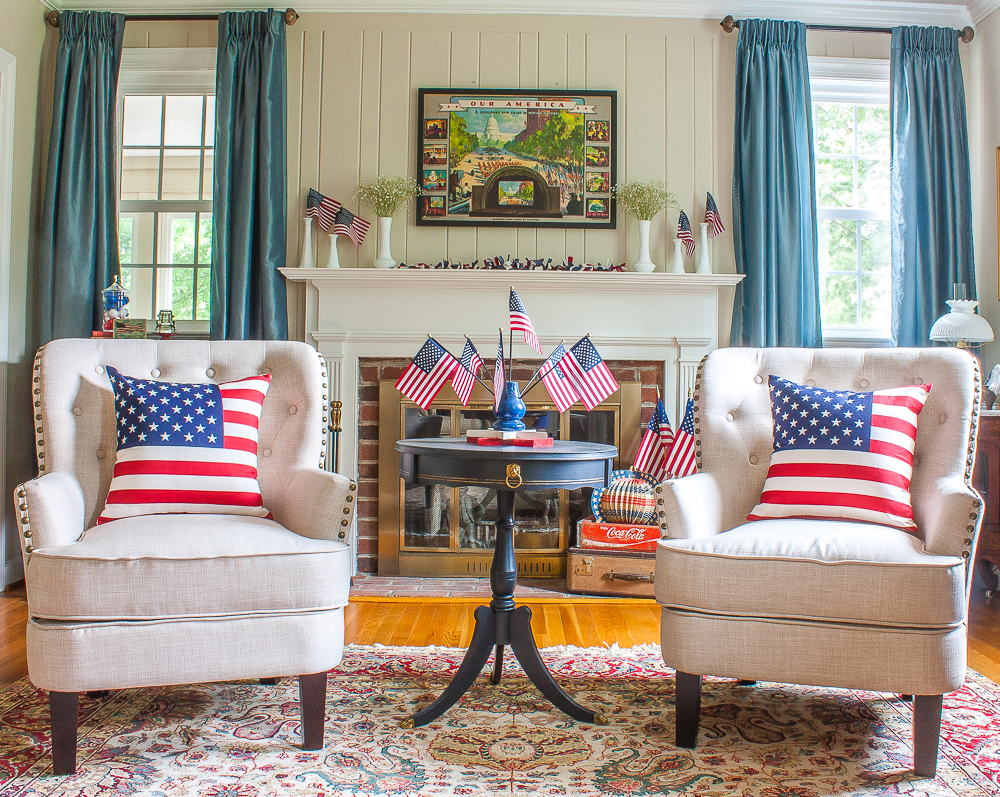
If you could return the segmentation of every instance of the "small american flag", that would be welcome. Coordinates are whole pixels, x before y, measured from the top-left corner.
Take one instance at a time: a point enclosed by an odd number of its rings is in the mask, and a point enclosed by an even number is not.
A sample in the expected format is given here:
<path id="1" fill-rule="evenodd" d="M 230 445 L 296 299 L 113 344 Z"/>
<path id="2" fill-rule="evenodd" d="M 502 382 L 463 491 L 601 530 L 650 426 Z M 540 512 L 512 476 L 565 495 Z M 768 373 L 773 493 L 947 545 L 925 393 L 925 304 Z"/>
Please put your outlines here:
<path id="1" fill-rule="evenodd" d="M 310 189 L 307 197 L 306 212 L 306 217 L 317 217 L 321 228 L 327 232 L 334 223 L 337 214 L 342 207 L 340 203 L 321 194 L 314 189 Z"/>
<path id="2" fill-rule="evenodd" d="M 676 238 L 685 242 L 686 253 L 688 257 L 693 257 L 695 250 L 695 242 L 688 217 L 682 209 L 680 212 L 677 231 Z"/>
<path id="3" fill-rule="evenodd" d="M 477 374 L 480 369 L 484 366 L 484 362 L 480 356 L 475 346 L 467 336 L 466 340 L 460 360 L 461 364 L 472 374 Z"/>
<path id="4" fill-rule="evenodd" d="M 456 367 L 452 379 L 452 384 L 463 406 L 467 406 L 475 381 L 475 375 L 482 363 L 473 343 L 467 338 L 460 360 L 460 365 Z"/>
<path id="5" fill-rule="evenodd" d="M 711 238 L 725 231 L 718 208 L 711 194 L 707 192 L 707 197 L 705 218 L 705 222 L 711 225 Z"/>
<path id="6" fill-rule="evenodd" d="M 769 382 L 773 422 L 773 452 L 760 501 L 747 519 L 756 520 L 777 517 L 827 517 L 885 524 L 905 529 L 915 529 L 909 491 L 918 418 L 932 385 L 926 384 L 872 392 L 837 391 L 808 386 L 771 376 Z"/>
<path id="7" fill-rule="evenodd" d="M 697 470 L 694 437 L 693 400 L 689 398 L 687 403 L 684 417 L 665 462 L 665 468 L 668 478 L 678 478 L 695 474 Z"/>
<path id="8" fill-rule="evenodd" d="M 505 391 L 506 380 L 504 366 L 503 339 L 503 333 L 501 328 L 499 335 L 498 349 L 493 380 L 494 394 L 494 404 L 495 412 L 498 408 L 500 400 Z"/>
<path id="9" fill-rule="evenodd" d="M 550 396 L 561 413 L 581 398 L 563 371 L 559 363 L 567 352 L 561 343 L 542 367 L 542 379 Z"/>
<path id="10" fill-rule="evenodd" d="M 672 446 L 674 438 L 666 411 L 661 400 L 658 399 L 655 411 L 644 433 L 632 469 L 651 475 L 658 481 L 662 481 L 666 474 L 666 457 Z"/>
<path id="11" fill-rule="evenodd" d="M 524 307 L 523 303 L 517 293 L 511 287 L 509 299 L 510 325 L 512 331 L 519 330 L 523 332 L 524 342 L 541 355 L 542 351 L 539 341 Z"/>
<path id="12" fill-rule="evenodd" d="M 107 501 L 98 523 L 139 515 L 175 513 L 224 513 L 271 517 L 263 504 L 257 477 L 258 427 L 262 406 L 270 381 L 270 374 L 221 384 L 171 383 L 127 377 L 108 365 L 107 372 L 114 391 L 117 422 L 117 456 Z"/>
<path id="13" fill-rule="evenodd" d="M 343 234 L 348 236 L 352 241 L 356 249 L 363 243 L 366 233 L 370 226 L 370 223 L 356 216 L 345 208 L 341 206 L 336 215 L 332 232 L 335 234 Z"/>
<path id="14" fill-rule="evenodd" d="M 422 409 L 427 409 L 459 363 L 432 338 L 428 338 L 410 364 L 399 377 L 394 386 Z"/>
<path id="15" fill-rule="evenodd" d="M 560 366 L 573 385 L 587 409 L 591 410 L 598 404 L 620 388 L 607 366 L 588 337 L 584 337 L 574 345 L 560 362 Z"/>

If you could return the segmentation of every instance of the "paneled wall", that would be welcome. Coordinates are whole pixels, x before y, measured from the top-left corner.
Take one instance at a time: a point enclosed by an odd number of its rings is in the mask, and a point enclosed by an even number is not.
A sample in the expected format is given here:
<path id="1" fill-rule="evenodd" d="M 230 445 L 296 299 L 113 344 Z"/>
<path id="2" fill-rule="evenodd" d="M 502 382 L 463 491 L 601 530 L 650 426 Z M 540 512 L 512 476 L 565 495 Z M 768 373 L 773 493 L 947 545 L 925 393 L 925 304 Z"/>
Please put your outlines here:
<path id="1" fill-rule="evenodd" d="M 417 88 L 425 87 L 614 89 L 618 91 L 619 181 L 665 179 L 694 224 L 703 219 L 706 190 L 712 192 L 731 231 L 732 126 L 735 37 L 725 35 L 716 22 L 689 20 L 493 16 L 308 14 L 288 30 L 290 207 L 288 265 L 298 265 L 301 253 L 305 196 L 311 186 L 370 219 L 370 214 L 353 203 L 355 184 L 381 173 L 416 175 Z M 596 262 L 632 260 L 638 254 L 636 221 L 620 217 L 617 231 L 415 227 L 413 207 L 393 222 L 392 252 L 397 261 L 433 263 L 445 257 L 466 262 L 499 254 Z M 678 211 L 672 210 L 653 221 L 650 253 L 660 269 L 672 254 Z M 375 225 L 359 253 L 342 240 L 339 249 L 341 265 L 371 267 L 376 252 Z M 715 270 L 734 272 L 732 238 L 728 233 L 714 241 Z M 325 264 L 330 244 L 313 226 L 317 264 Z"/>

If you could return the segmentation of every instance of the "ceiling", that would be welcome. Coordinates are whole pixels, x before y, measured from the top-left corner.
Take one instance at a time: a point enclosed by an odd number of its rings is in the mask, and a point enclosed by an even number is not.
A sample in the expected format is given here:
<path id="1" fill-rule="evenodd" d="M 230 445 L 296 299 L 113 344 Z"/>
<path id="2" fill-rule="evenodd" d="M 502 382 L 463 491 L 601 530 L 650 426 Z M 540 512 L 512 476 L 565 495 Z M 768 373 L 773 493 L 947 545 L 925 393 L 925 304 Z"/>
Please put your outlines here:
<path id="1" fill-rule="evenodd" d="M 293 4 L 299 13 L 315 12 L 533 14 L 721 19 L 729 13 L 738 19 L 752 17 L 795 20 L 811 24 L 844 24 L 878 26 L 907 25 L 934 25 L 960 27 L 978 22 L 1000 6 L 1000 0 L 843 0 L 660 0 L 471 0 L 284 0 Z M 58 10 L 109 10 L 132 14 L 153 13 L 204 13 L 276 6 L 274 2 L 251 0 L 39 0 L 47 7 Z"/>

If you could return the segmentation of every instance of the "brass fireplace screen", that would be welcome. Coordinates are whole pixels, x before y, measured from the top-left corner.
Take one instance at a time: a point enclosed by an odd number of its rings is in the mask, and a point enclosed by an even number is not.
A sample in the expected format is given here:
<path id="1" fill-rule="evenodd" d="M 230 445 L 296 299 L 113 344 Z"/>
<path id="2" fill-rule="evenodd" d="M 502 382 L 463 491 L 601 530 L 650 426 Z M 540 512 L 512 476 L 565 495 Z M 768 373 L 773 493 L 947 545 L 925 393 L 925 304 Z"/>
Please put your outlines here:
<path id="1" fill-rule="evenodd" d="M 457 437 L 472 429 L 489 428 L 494 420 L 491 395 L 477 384 L 467 407 L 463 407 L 449 384 L 443 389 L 430 409 L 424 412 L 396 391 L 391 380 L 380 384 L 379 465 L 379 535 L 378 558 L 380 575 L 482 577 L 488 575 L 494 542 L 494 524 L 497 516 L 495 491 L 487 488 L 408 485 L 399 478 L 399 456 L 395 449 L 395 441 L 402 438 Z M 589 491 L 549 490 L 517 492 L 515 503 L 515 551 L 519 575 L 530 577 L 560 577 L 566 575 L 566 551 L 578 519 L 590 514 Z M 556 439 L 607 443 L 626 451 L 634 449 L 639 437 L 641 383 L 629 382 L 589 413 L 579 403 L 560 414 L 542 385 L 527 395 L 525 423 L 530 428 L 543 430 Z"/>

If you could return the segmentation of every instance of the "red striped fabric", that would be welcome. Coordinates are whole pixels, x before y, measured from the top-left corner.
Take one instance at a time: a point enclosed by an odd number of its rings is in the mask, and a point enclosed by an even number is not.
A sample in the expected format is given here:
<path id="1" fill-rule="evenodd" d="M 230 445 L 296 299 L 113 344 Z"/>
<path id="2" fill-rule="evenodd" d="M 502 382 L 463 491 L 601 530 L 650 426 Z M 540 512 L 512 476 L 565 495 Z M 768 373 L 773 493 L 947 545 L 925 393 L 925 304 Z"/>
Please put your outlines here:
<path id="1" fill-rule="evenodd" d="M 918 418 L 932 385 L 926 384 L 872 392 L 833 391 L 797 384 L 772 376 L 769 381 L 774 431 L 774 448 L 760 502 L 746 519 L 807 518 L 852 520 L 887 525 L 907 530 L 916 529 L 909 491 Z"/>
<path id="2" fill-rule="evenodd" d="M 118 433 L 118 451 L 106 505 L 97 522 L 101 524 L 138 515 L 185 513 L 235 514 L 271 517 L 263 503 L 257 478 L 258 430 L 260 417 L 271 375 L 258 376 L 219 385 L 158 382 L 124 376 L 111 366 L 106 369 L 114 391 Z"/>

